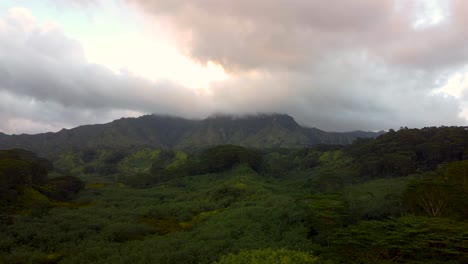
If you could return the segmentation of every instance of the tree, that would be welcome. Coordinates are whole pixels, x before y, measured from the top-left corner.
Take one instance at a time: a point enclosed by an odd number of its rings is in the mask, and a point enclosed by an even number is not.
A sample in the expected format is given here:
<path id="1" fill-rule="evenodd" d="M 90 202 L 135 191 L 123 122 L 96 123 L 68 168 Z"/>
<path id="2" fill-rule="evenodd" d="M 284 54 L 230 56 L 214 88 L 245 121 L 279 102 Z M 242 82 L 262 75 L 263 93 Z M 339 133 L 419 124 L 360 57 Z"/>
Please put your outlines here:
<path id="1" fill-rule="evenodd" d="M 449 207 L 452 201 L 454 186 L 441 180 L 429 178 L 429 179 L 418 180 L 409 185 L 404 195 L 404 198 L 408 207 L 409 211 L 417 215 L 421 214 L 425 214 L 429 216 L 435 217 L 447 215 Z"/>
<path id="2" fill-rule="evenodd" d="M 462 222 L 456 222 L 446 218 L 439 218 L 417 217 L 412 216 L 408 217 L 395 218 L 384 221 L 363 221 L 355 225 L 349 226 L 338 231 L 334 236 L 329 250 L 330 258 L 339 258 L 341 263 L 458 263 L 468 263 L 468 256 L 466 253 L 466 231 L 468 227 L 466 223 Z"/>
<path id="3" fill-rule="evenodd" d="M 0 159 L 0 181 L 1 185 L 6 189 L 12 188 L 18 185 L 32 185 L 31 163 L 22 160 L 12 159 Z"/>
<path id="4" fill-rule="evenodd" d="M 444 174 L 448 181 L 458 184 L 462 187 L 464 192 L 468 194 L 468 160 L 463 160 L 465 161 L 460 161 L 449 163 L 446 167 Z"/>
<path id="5" fill-rule="evenodd" d="M 259 249 L 261 250 L 243 251 L 237 254 L 230 254 L 226 256 L 221 257 L 219 261 L 213 264 L 302 264 L 317 263 L 317 257 L 314 257 L 304 252 L 290 250 L 284 249 Z"/>
<path id="6" fill-rule="evenodd" d="M 83 189 L 84 189 L 85 185 L 83 181 L 76 177 L 72 176 L 63 176 L 55 178 L 49 180 L 48 185 L 47 183 L 48 188 L 44 188 L 45 194 L 51 198 L 56 200 L 65 201 L 71 199 L 76 194 Z"/>

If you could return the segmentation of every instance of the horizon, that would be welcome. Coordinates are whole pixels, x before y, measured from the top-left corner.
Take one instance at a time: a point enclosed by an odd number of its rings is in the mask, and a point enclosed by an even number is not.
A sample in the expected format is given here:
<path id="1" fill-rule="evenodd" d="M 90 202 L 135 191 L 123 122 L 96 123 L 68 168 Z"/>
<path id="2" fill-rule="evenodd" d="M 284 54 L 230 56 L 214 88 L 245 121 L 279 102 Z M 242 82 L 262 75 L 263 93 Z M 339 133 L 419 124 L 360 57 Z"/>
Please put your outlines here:
<path id="1" fill-rule="evenodd" d="M 327 131 L 378 131 L 401 127 L 464 126 L 468 125 L 468 48 L 468 29 L 468 3 L 464 1 L 422 0 L 341 1 L 333 0 L 328 2 L 299 0 L 289 1 L 221 1 L 75 0 L 70 1 L 46 0 L 6 0 L 0 3 L 0 123 L 0 132 L 7 134 L 33 134 L 58 131 L 88 124 L 104 124 L 123 117 L 137 117 L 148 114 L 166 115 L 200 120 L 223 112 L 238 115 L 251 115 L 257 113 L 288 113 L 300 126 L 317 128 Z"/>

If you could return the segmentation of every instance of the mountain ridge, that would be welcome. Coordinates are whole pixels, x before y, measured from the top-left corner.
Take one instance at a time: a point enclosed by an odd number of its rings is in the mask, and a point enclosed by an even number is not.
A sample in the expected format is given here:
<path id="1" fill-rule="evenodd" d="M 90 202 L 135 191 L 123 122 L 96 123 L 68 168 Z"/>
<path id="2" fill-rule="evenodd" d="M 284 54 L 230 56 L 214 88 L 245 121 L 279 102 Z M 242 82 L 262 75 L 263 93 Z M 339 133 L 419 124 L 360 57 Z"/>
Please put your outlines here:
<path id="1" fill-rule="evenodd" d="M 358 137 L 376 137 L 384 132 L 367 132 L 363 131 L 343 132 L 327 132 L 319 129 L 300 126 L 292 117 L 286 114 L 266 114 L 239 116 L 222 115 L 209 117 L 205 119 L 188 119 L 180 117 L 153 114 L 132 118 L 121 118 L 105 124 L 82 125 L 71 129 L 63 129 L 57 132 L 49 132 L 32 135 L 28 134 L 14 135 L 7 135 L 0 132 L 0 149 L 17 148 L 22 148 L 37 152 L 45 156 L 49 156 L 71 148 L 100 147 L 146 147 L 184 149 L 199 148 L 213 145 L 230 144 L 259 148 L 286 147 L 300 147 L 318 144 L 348 144 Z"/>

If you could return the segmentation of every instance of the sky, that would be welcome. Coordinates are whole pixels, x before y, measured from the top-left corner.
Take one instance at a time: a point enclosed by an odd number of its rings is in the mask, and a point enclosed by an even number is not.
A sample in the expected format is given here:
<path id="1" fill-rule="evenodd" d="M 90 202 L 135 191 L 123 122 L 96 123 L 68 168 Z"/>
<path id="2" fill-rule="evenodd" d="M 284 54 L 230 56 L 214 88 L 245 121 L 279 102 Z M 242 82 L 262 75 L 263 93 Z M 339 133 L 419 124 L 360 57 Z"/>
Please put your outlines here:
<path id="1" fill-rule="evenodd" d="M 0 132 L 11 134 L 52 132 L 85 124 L 104 123 L 123 117 L 135 117 L 150 113 L 200 119 L 215 114 L 287 113 L 302 125 L 330 131 L 368 130 L 373 131 L 411 127 L 468 125 L 468 1 L 462 0 L 254 0 L 34 0 L 1 0 L 0 5 Z"/>

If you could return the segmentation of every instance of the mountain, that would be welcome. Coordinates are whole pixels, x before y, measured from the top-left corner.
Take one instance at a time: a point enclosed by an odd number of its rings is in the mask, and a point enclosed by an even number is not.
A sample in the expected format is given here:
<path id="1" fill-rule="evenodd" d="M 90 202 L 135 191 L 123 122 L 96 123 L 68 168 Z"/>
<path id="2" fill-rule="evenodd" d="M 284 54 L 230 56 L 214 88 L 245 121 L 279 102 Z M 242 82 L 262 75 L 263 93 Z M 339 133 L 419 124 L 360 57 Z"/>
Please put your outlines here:
<path id="1" fill-rule="evenodd" d="M 231 144 L 247 146 L 258 148 L 287 147 L 298 147 L 319 144 L 348 144 L 358 137 L 374 137 L 382 133 L 358 131 L 342 133 L 332 132 L 326 132 L 316 128 L 301 127 L 291 116 L 283 114 L 258 115 L 238 117 L 232 116 L 216 116 L 201 120 L 192 120 L 176 117 L 152 115 L 147 115 L 136 118 L 122 118 L 106 124 L 89 125 L 81 126 L 71 129 L 64 129 L 55 133 L 45 133 L 33 135 L 7 135 L 0 132 L 0 149 L 23 148 L 39 153 L 45 156 L 50 156 L 72 148 L 99 147 L 114 147 L 118 148 L 139 147 L 169 148 L 188 149 L 221 144 Z"/>

